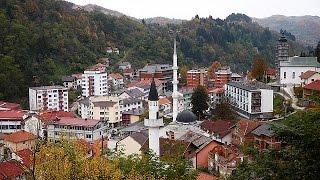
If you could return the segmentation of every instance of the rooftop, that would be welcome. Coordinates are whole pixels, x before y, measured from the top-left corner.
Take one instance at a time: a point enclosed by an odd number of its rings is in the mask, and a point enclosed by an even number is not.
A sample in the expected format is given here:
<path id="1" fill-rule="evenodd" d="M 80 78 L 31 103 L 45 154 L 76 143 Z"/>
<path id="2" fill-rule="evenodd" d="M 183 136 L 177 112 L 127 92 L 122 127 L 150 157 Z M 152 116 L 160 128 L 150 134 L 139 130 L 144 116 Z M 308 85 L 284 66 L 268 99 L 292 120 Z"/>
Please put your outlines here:
<path id="1" fill-rule="evenodd" d="M 139 98 L 144 96 L 145 95 L 141 90 L 137 88 L 132 88 L 134 89 L 129 89 L 124 92 L 127 93 L 130 97 L 135 98 Z"/>
<path id="2" fill-rule="evenodd" d="M 76 77 L 72 76 L 64 76 L 60 79 L 64 82 L 72 82 L 76 80 Z"/>
<path id="3" fill-rule="evenodd" d="M 43 122 L 47 124 L 49 122 L 54 120 L 58 117 L 76 117 L 76 116 L 73 112 L 57 111 L 46 111 L 42 112 L 39 116 L 39 119 Z"/>
<path id="4" fill-rule="evenodd" d="M 203 130 L 210 133 L 210 134 L 219 135 L 219 137 L 224 137 L 228 134 L 231 133 L 232 123 L 230 121 L 220 120 L 215 121 L 209 120 L 202 122 L 200 125 Z"/>
<path id="5" fill-rule="evenodd" d="M 146 80 L 137 81 L 129 83 L 128 86 L 129 87 L 135 87 L 133 86 L 142 88 L 144 87 L 147 87 L 149 90 L 151 83 L 151 81 L 146 79 Z M 162 81 L 158 79 L 153 80 L 155 81 L 156 87 L 160 87 L 158 86 L 162 85 L 163 81 Z"/>
<path id="6" fill-rule="evenodd" d="M 3 110 L 21 110 L 21 108 L 20 104 L 16 103 L 12 103 L 3 101 L 0 101 L 0 111 Z"/>
<path id="7" fill-rule="evenodd" d="M 130 135 L 131 139 L 132 138 L 142 146 L 148 139 L 148 134 L 141 132 L 137 132 Z"/>
<path id="8" fill-rule="evenodd" d="M 300 78 L 303 79 L 307 79 L 311 77 L 312 76 L 318 72 L 309 70 L 300 75 Z"/>
<path id="9" fill-rule="evenodd" d="M 123 76 L 119 73 L 110 73 L 109 76 L 110 77 L 114 79 L 123 79 Z"/>
<path id="10" fill-rule="evenodd" d="M 128 111 L 124 111 L 122 114 L 126 114 L 139 116 L 143 114 L 144 113 L 144 109 L 142 108 L 137 108 L 139 109 L 133 109 Z"/>
<path id="11" fill-rule="evenodd" d="M 11 161 L 1 162 L 0 165 L 0 179 L 15 179 L 15 178 L 23 175 L 24 173 L 24 169 L 19 162 L 14 160 L 9 160 Z"/>
<path id="12" fill-rule="evenodd" d="M 238 134 L 242 136 L 246 136 L 248 134 L 260 125 L 260 122 L 252 120 L 243 119 L 239 121 L 238 121 L 236 125 L 236 127 Z"/>
<path id="13" fill-rule="evenodd" d="M 201 134 L 195 132 L 189 131 L 188 132 L 184 134 L 184 135 L 179 138 L 179 140 L 186 141 L 194 144 L 198 148 L 202 147 L 202 146 L 207 144 L 207 143 L 212 141 L 212 139 Z"/>
<path id="14" fill-rule="evenodd" d="M 16 152 L 19 157 L 21 158 L 23 163 L 26 167 L 30 167 L 31 166 L 31 162 L 32 156 L 33 155 L 31 150 L 29 149 L 24 149 Z"/>
<path id="15" fill-rule="evenodd" d="M 242 78 L 242 76 L 237 73 L 232 73 L 231 76 L 231 78 Z"/>
<path id="16" fill-rule="evenodd" d="M 142 102 L 142 100 L 137 98 L 126 98 L 121 101 L 123 101 L 123 105 L 131 104 L 135 103 Z"/>
<path id="17" fill-rule="evenodd" d="M 12 110 L 8 111 L 0 111 L 0 120 L 23 120 L 24 118 L 25 115 L 26 117 L 27 113 L 28 112 L 17 110 Z"/>
<path id="18" fill-rule="evenodd" d="M 293 57 L 289 57 L 289 60 L 287 61 L 280 62 L 280 67 L 311 67 L 320 67 L 320 63 L 318 62 L 316 57 L 301 57 L 295 56 Z"/>
<path id="19" fill-rule="evenodd" d="M 167 104 L 171 104 L 171 101 L 166 97 L 162 98 L 160 98 L 159 101 L 159 105 Z"/>
<path id="20" fill-rule="evenodd" d="M 4 138 L 4 142 L 5 141 L 16 143 L 20 143 L 23 142 L 37 139 L 37 136 L 33 134 L 23 130 L 19 131 L 18 131 L 8 135 Z"/>
<path id="21" fill-rule="evenodd" d="M 53 86 L 47 86 L 35 87 L 31 87 L 28 89 L 39 90 L 57 90 L 55 89 L 60 90 L 67 90 L 67 88 L 63 86 L 57 85 Z"/>
<path id="22" fill-rule="evenodd" d="M 272 125 L 267 123 L 265 123 L 259 126 L 251 132 L 253 134 L 257 136 L 262 136 L 262 135 L 266 136 L 271 137 L 274 135 L 274 131 L 272 129 Z"/>
<path id="23" fill-rule="evenodd" d="M 89 119 L 85 120 L 87 119 L 76 118 L 68 117 L 60 117 L 58 118 L 54 121 L 49 124 L 65 125 L 76 126 L 89 127 L 93 127 L 99 123 L 100 122 L 99 120 Z"/>
<path id="24" fill-rule="evenodd" d="M 112 107 L 117 104 L 117 102 L 111 101 L 94 101 L 96 102 L 92 102 L 95 107 Z"/>
<path id="25" fill-rule="evenodd" d="M 304 86 L 303 88 L 306 89 L 318 91 L 320 91 L 320 80 L 315 80 L 317 81 L 314 81 Z"/>
<path id="26" fill-rule="evenodd" d="M 163 71 L 172 70 L 172 66 L 168 64 L 151 64 L 153 65 L 149 65 L 143 66 L 145 67 L 139 70 L 140 71 L 144 71 L 148 73 L 154 73 L 159 71 Z"/>
<path id="27" fill-rule="evenodd" d="M 257 81 L 245 81 L 241 82 L 230 82 L 227 84 L 241 89 L 243 89 L 249 91 L 256 91 L 260 89 L 271 89 L 271 87 L 261 82 Z"/>
<path id="28" fill-rule="evenodd" d="M 96 71 L 105 72 L 106 68 L 106 65 L 101 63 L 97 63 L 99 64 L 96 64 L 86 69 L 85 71 Z"/>
<path id="29" fill-rule="evenodd" d="M 84 104 L 85 106 L 89 106 L 90 102 L 90 98 L 88 97 L 86 97 L 82 99 L 79 101 L 79 104 Z"/>

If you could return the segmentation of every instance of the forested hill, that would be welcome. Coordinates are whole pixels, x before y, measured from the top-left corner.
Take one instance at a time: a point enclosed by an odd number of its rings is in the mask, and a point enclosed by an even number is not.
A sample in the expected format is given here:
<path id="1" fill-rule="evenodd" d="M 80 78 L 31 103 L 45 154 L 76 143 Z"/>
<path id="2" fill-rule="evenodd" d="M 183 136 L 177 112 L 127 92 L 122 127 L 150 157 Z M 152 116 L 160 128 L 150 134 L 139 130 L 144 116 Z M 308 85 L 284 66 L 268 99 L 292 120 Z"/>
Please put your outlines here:
<path id="1" fill-rule="evenodd" d="M 173 25 L 161 26 L 154 24 L 146 25 L 128 18 L 110 16 L 97 12 L 88 12 L 80 8 L 73 8 L 74 4 L 68 2 L 51 0 L 0 0 L 0 99 L 13 100 L 27 99 L 28 86 L 39 85 L 45 85 L 58 82 L 61 76 L 75 72 L 80 72 L 86 67 L 96 62 L 99 57 L 105 56 L 105 48 L 109 46 L 118 47 L 122 52 L 119 57 L 114 57 L 115 61 L 126 60 L 132 62 L 137 68 L 149 62 L 170 63 L 172 56 L 172 36 L 169 32 L 175 31 L 179 32 L 177 38 L 180 64 L 195 65 L 207 65 L 214 60 L 219 60 L 223 63 L 229 63 L 234 67 L 243 70 L 248 69 L 251 65 L 252 59 L 258 50 L 267 60 L 271 65 L 273 60 L 274 48 L 279 35 L 254 23 L 246 15 L 232 14 L 226 20 L 207 18 L 195 18 L 180 25 Z M 300 46 L 291 41 L 291 46 L 297 49 L 296 53 L 300 53 Z"/>

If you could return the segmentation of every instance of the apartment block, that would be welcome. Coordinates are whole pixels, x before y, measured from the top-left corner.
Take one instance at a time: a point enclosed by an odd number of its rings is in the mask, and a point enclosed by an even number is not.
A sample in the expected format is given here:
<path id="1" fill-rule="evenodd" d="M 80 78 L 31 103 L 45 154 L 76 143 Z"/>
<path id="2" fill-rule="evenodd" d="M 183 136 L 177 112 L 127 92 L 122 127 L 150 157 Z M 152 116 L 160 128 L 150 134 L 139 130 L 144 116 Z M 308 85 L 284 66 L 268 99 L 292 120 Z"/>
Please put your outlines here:
<path id="1" fill-rule="evenodd" d="M 82 76 L 82 86 L 81 84 L 82 90 L 82 95 L 83 97 L 96 96 L 103 96 L 108 95 L 108 76 L 106 71 L 105 73 L 105 66 L 103 65 L 98 64 L 94 66 L 84 71 L 84 72 Z"/>
<path id="2" fill-rule="evenodd" d="M 60 86 L 44 86 L 40 87 L 30 87 L 29 90 L 29 102 L 30 110 L 33 111 L 47 110 L 62 111 L 68 111 L 68 90 L 66 87 Z"/>
<path id="3" fill-rule="evenodd" d="M 273 90 L 266 85 L 262 83 L 258 82 L 230 82 L 225 85 L 225 96 L 229 99 L 230 103 L 234 108 L 238 114 L 246 118 L 251 119 L 268 119 L 272 118 L 273 110 Z"/>
<path id="4" fill-rule="evenodd" d="M 231 77 L 232 73 L 230 67 L 226 66 L 224 67 L 222 67 L 218 69 L 215 73 L 214 82 L 214 86 L 215 88 L 219 88 L 224 87 L 224 85 L 231 81 Z"/>
<path id="5" fill-rule="evenodd" d="M 207 86 L 208 82 L 207 71 L 206 69 L 199 69 L 195 70 L 189 70 L 187 73 L 187 86 L 190 87 L 197 87 L 199 85 L 203 86 Z"/>

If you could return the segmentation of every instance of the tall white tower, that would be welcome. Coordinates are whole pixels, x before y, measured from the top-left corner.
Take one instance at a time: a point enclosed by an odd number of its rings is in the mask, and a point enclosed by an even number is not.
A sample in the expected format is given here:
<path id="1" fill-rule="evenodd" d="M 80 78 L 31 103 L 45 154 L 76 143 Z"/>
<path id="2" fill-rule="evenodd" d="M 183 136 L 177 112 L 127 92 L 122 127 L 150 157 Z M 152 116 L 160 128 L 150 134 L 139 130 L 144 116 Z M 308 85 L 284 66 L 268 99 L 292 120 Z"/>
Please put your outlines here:
<path id="1" fill-rule="evenodd" d="M 177 78 L 178 74 L 177 56 L 176 49 L 176 38 L 174 41 L 174 46 L 173 63 L 173 68 L 172 66 L 173 72 L 173 82 L 172 80 L 173 87 L 173 91 L 172 95 L 173 101 L 173 122 L 176 122 L 176 120 L 178 112 L 178 100 L 179 96 L 178 89 L 178 82 Z"/>
<path id="2" fill-rule="evenodd" d="M 148 100 L 150 101 L 148 102 L 149 108 L 149 119 L 145 119 L 144 122 L 144 124 L 147 128 L 148 126 L 149 136 L 149 150 L 152 150 L 158 157 L 160 154 L 159 133 L 159 127 L 162 126 L 163 126 L 163 119 L 158 117 L 159 115 L 159 102 L 158 104 L 159 99 L 158 94 L 155 83 L 154 79 L 152 79 Z"/>

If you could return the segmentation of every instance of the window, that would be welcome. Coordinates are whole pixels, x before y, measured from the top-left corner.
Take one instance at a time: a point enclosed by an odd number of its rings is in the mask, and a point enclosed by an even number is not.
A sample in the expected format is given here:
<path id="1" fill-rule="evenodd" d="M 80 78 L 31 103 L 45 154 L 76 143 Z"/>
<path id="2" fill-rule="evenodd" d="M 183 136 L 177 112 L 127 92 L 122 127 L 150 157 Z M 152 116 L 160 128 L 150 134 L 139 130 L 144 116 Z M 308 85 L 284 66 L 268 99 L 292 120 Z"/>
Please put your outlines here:
<path id="1" fill-rule="evenodd" d="M 92 138 L 92 135 L 90 134 L 86 134 L 86 138 Z"/>
<path id="2" fill-rule="evenodd" d="M 292 79 L 295 79 L 295 72 L 293 72 L 292 75 Z"/>
<path id="3" fill-rule="evenodd" d="M 284 72 L 284 79 L 286 79 L 286 72 Z"/>

